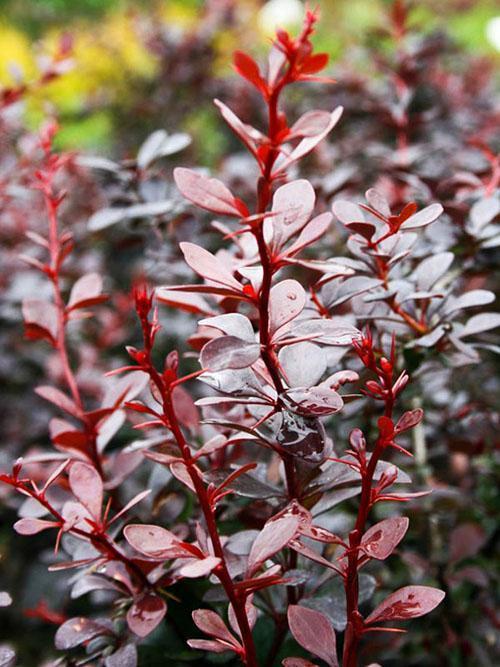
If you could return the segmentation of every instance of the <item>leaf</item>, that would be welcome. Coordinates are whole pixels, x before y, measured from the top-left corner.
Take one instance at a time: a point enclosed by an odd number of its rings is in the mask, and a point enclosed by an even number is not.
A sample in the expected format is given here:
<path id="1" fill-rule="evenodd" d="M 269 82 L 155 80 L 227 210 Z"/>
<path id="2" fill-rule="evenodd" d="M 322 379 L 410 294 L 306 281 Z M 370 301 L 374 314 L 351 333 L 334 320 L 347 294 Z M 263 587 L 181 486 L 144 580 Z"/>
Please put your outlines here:
<path id="1" fill-rule="evenodd" d="M 284 347 L 279 353 L 278 358 L 288 383 L 292 387 L 306 387 L 314 385 L 321 379 L 327 368 L 326 357 L 322 349 L 313 343 L 306 341 Z"/>
<path id="2" fill-rule="evenodd" d="M 336 200 L 332 206 L 332 210 L 335 216 L 344 224 L 348 224 L 356 222 L 361 223 L 365 222 L 365 219 L 363 211 L 359 206 L 346 200 Z"/>
<path id="3" fill-rule="evenodd" d="M 260 358 L 260 345 L 257 343 L 249 343 L 241 339 L 234 336 L 221 336 L 209 341 L 202 349 L 200 356 L 200 363 L 202 368 L 213 371 L 218 371 L 231 368 L 236 369 L 245 368 L 251 365 Z"/>
<path id="4" fill-rule="evenodd" d="M 191 560 L 180 568 L 179 575 L 188 578 L 193 578 L 204 577 L 211 573 L 221 562 L 220 558 L 212 556 L 211 556 L 198 560 Z"/>
<path id="5" fill-rule="evenodd" d="M 465 325 L 459 336 L 461 338 L 483 332 L 500 326 L 500 313 L 488 312 L 486 313 L 481 313 L 470 318 Z"/>
<path id="6" fill-rule="evenodd" d="M 101 515 L 103 499 L 103 483 L 99 474 L 92 465 L 82 462 L 76 461 L 71 464 L 69 472 L 69 484 L 72 492 L 77 499 L 89 512 L 94 519 L 99 520 Z"/>
<path id="7" fill-rule="evenodd" d="M 59 315 L 57 308 L 53 303 L 37 299 L 24 299 L 22 305 L 22 312 L 26 330 L 27 337 L 34 339 L 44 338 L 53 344 L 57 338 Z"/>
<path id="8" fill-rule="evenodd" d="M 179 152 L 188 146 L 191 142 L 191 138 L 188 134 L 182 133 L 176 133 L 170 136 L 163 128 L 150 134 L 141 146 L 137 155 L 137 164 L 140 169 L 144 169 L 157 159 Z"/>
<path id="9" fill-rule="evenodd" d="M 268 219 L 272 229 L 273 234 L 272 241 L 272 246 L 276 250 L 293 235 L 300 231 L 310 217 L 314 208 L 316 196 L 312 185 L 306 179 L 299 179 L 288 183 L 279 187 L 274 194 L 272 205 L 273 216 Z"/>
<path id="10" fill-rule="evenodd" d="M 383 217 L 388 217 L 392 214 L 387 200 L 385 196 L 381 193 L 375 189 L 371 188 L 365 194 L 366 199 L 371 207 L 380 213 Z"/>
<path id="11" fill-rule="evenodd" d="M 269 306 L 269 321 L 271 334 L 275 332 L 286 324 L 297 317 L 302 311 L 306 302 L 306 295 L 303 286 L 295 280 L 291 279 L 286 279 L 275 285 L 270 291 Z"/>
<path id="12" fill-rule="evenodd" d="M 230 336 L 234 336 L 249 342 L 255 342 L 255 334 L 251 323 L 249 319 L 243 315 L 238 313 L 228 313 L 221 315 L 200 320 L 198 324 L 201 326 L 207 326 L 215 328 Z"/>
<path id="13" fill-rule="evenodd" d="M 405 231 L 419 228 L 427 225 L 435 221 L 443 212 L 443 208 L 441 204 L 434 203 L 415 213 L 405 220 L 399 229 Z"/>
<path id="14" fill-rule="evenodd" d="M 298 414 L 305 415 L 325 416 L 333 414 L 341 410 L 344 404 L 342 398 L 337 392 L 324 387 L 298 387 L 298 388 L 287 390 L 284 395 L 289 403 L 290 409 Z"/>
<path id="15" fill-rule="evenodd" d="M 83 617 L 75 617 L 64 622 L 58 629 L 55 636 L 55 645 L 58 650 L 67 650 L 79 646 L 95 637 L 111 633 L 108 627 L 96 621 Z"/>
<path id="16" fill-rule="evenodd" d="M 248 55 L 240 51 L 235 51 L 233 55 L 233 63 L 237 73 L 248 81 L 263 94 L 267 95 L 267 85 L 261 75 L 257 63 Z"/>
<path id="17" fill-rule="evenodd" d="M 317 216 L 304 227 L 295 242 L 284 251 L 283 254 L 288 257 L 295 255 L 303 249 L 324 235 L 328 229 L 331 223 L 332 217 L 330 213 L 326 212 Z"/>
<path id="18" fill-rule="evenodd" d="M 299 527 L 299 518 L 295 516 L 286 516 L 281 519 L 266 524 L 255 540 L 249 553 L 247 567 L 250 574 L 254 572 L 268 559 L 285 547 L 295 536 Z"/>
<path id="19" fill-rule="evenodd" d="M 71 398 L 55 387 L 43 385 L 35 388 L 35 392 L 41 397 L 55 405 L 65 412 L 81 420 L 82 414 L 80 408 L 75 404 Z"/>
<path id="20" fill-rule="evenodd" d="M 397 620 L 404 620 L 419 617 L 428 613 L 438 606 L 445 596 L 445 592 L 439 589 L 427 586 L 406 586 L 388 596 L 365 620 L 366 625 L 388 621 Z"/>
<path id="21" fill-rule="evenodd" d="M 313 137 L 325 131 L 329 125 L 331 117 L 330 112 L 322 110 L 313 110 L 305 113 L 296 121 L 290 129 L 290 133 L 287 137 L 288 140 L 301 137 Z"/>
<path id="22" fill-rule="evenodd" d="M 428 291 L 448 270 L 454 258 L 454 254 L 450 252 L 443 252 L 431 256 L 423 260 L 416 269 L 414 274 L 416 279 L 417 289 L 423 291 Z"/>
<path id="23" fill-rule="evenodd" d="M 56 527 L 59 527 L 59 523 L 54 521 L 35 518 L 20 518 L 14 525 L 14 530 L 19 534 L 27 536 L 37 534 L 45 530 Z"/>
<path id="24" fill-rule="evenodd" d="M 406 517 L 392 517 L 379 522 L 369 529 L 363 536 L 360 545 L 361 550 L 369 557 L 379 560 L 384 560 L 391 554 L 402 539 L 407 531 L 409 524 L 409 519 Z"/>
<path id="25" fill-rule="evenodd" d="M 131 631 L 140 637 L 143 638 L 150 634 L 159 624 L 165 616 L 167 609 L 167 605 L 163 599 L 151 593 L 146 593 L 132 604 L 128 612 L 126 617 L 128 625 Z"/>
<path id="26" fill-rule="evenodd" d="M 471 226 L 474 231 L 478 232 L 485 226 L 491 222 L 500 212 L 500 201 L 497 195 L 483 198 L 475 202 L 470 211 Z"/>
<path id="27" fill-rule="evenodd" d="M 187 643 L 190 647 L 196 650 L 204 651 L 208 651 L 216 653 L 221 653 L 226 652 L 231 650 L 235 650 L 233 647 L 223 643 L 216 640 L 192 639 L 188 639 Z"/>
<path id="28" fill-rule="evenodd" d="M 192 617 L 195 624 L 201 631 L 216 638 L 231 644 L 235 644 L 236 641 L 224 622 L 216 612 L 206 609 L 199 609 L 192 612 Z"/>
<path id="29" fill-rule="evenodd" d="M 174 209 L 174 203 L 170 200 L 158 201 L 136 204 L 125 207 L 114 207 L 101 209 L 95 213 L 89 218 L 88 227 L 89 231 L 99 231 L 124 220 L 163 215 L 170 212 Z"/>
<path id="30" fill-rule="evenodd" d="M 184 551 L 179 546 L 179 539 L 171 532 L 162 527 L 148 524 L 130 524 L 124 527 L 124 536 L 130 546 L 140 553 L 152 558 L 164 560 L 173 557 L 177 557 L 176 554 Z"/>
<path id="31" fill-rule="evenodd" d="M 75 282 L 72 288 L 67 306 L 70 309 L 84 308 L 101 302 L 107 299 L 106 295 L 102 295 L 102 277 L 97 273 L 90 273 L 84 275 Z"/>
<path id="32" fill-rule="evenodd" d="M 400 433 L 408 430 L 418 425 L 422 420 L 424 416 L 424 413 L 422 409 L 417 409 L 410 411 L 406 411 L 399 419 L 395 426 L 395 432 Z"/>
<path id="33" fill-rule="evenodd" d="M 287 617 L 291 633 L 299 644 L 308 651 L 323 660 L 332 667 L 338 667 L 338 663 L 336 651 L 336 640 L 335 633 L 328 619 L 321 613 L 312 609 L 297 605 L 289 605 L 287 612 Z"/>
<path id="34" fill-rule="evenodd" d="M 264 139 L 263 135 L 253 127 L 242 122 L 231 109 L 218 99 L 215 99 L 214 102 L 226 122 L 233 131 L 249 149 L 253 153 L 255 154 L 258 146 Z"/>
<path id="35" fill-rule="evenodd" d="M 443 310 L 443 312 L 447 315 L 458 310 L 485 305 L 494 301 L 495 297 L 494 293 L 488 290 L 478 289 L 471 290 L 462 294 L 457 297 L 450 297 L 447 302 Z"/>
<path id="36" fill-rule="evenodd" d="M 469 558 L 477 555 L 487 540 L 487 535 L 480 525 L 472 523 L 465 523 L 458 526 L 451 531 L 449 539 L 449 561 L 454 562 Z"/>
<path id="37" fill-rule="evenodd" d="M 330 114 L 330 119 L 328 124 L 322 132 L 313 136 L 303 138 L 300 142 L 284 160 L 276 163 L 276 167 L 272 175 L 275 177 L 280 173 L 284 172 L 294 163 L 309 153 L 322 141 L 338 122 L 343 112 L 343 107 L 339 106 Z"/>
<path id="38" fill-rule="evenodd" d="M 225 267 L 219 259 L 201 247 L 189 242 L 181 242 L 180 247 L 187 264 L 197 273 L 204 278 L 237 291 L 238 292 L 242 290 L 242 286 Z"/>
<path id="39" fill-rule="evenodd" d="M 121 646 L 120 648 L 110 655 L 106 657 L 104 663 L 105 667 L 136 667 L 138 660 L 137 649 L 135 645 L 136 644 L 128 643 Z"/>
<path id="40" fill-rule="evenodd" d="M 174 171 L 174 179 L 178 188 L 184 197 L 196 205 L 202 208 L 218 214 L 240 217 L 246 217 L 249 213 L 248 209 L 242 201 L 236 198 L 224 184 L 220 180 L 213 178 L 209 178 L 192 170 L 180 167 L 177 167 Z"/>
<path id="41" fill-rule="evenodd" d="M 174 308 L 188 312 L 203 315 L 212 315 L 213 312 L 211 308 L 204 298 L 196 294 L 179 293 L 173 290 L 164 287 L 160 287 L 155 290 L 156 297 L 158 301 Z"/>

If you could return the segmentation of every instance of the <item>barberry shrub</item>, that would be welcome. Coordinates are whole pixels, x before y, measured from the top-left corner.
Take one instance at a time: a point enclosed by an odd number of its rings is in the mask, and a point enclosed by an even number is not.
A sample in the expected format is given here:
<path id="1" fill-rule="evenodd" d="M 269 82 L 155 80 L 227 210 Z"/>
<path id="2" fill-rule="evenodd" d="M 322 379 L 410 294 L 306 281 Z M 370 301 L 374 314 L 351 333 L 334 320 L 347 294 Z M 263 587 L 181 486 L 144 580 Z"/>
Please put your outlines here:
<path id="1" fill-rule="evenodd" d="M 329 665 L 353 666 L 373 661 L 373 636 L 406 632 L 400 623 L 430 613 L 444 600 L 442 589 L 410 583 L 367 607 L 366 589 L 374 579 L 359 571 L 365 567 L 374 571 L 397 550 L 410 525 L 398 508 L 430 491 L 401 491 L 411 478 L 394 463 L 411 456 L 409 435 L 422 432 L 423 410 L 406 408 L 408 351 L 436 353 L 450 364 L 478 360 L 477 348 L 486 344 L 469 340 L 498 325 L 499 315 L 481 312 L 463 323 L 458 320 L 465 309 L 490 303 L 492 293 L 478 289 L 456 296 L 443 280 L 454 257 L 450 252 L 425 255 L 419 234 L 440 218 L 444 208 L 436 201 L 423 208 L 411 201 L 393 210 L 381 192 L 370 188 L 364 204 L 335 200 L 332 212 L 348 234 L 345 256 L 316 256 L 313 247 L 328 235 L 334 217 L 329 210 L 316 211 L 316 195 L 310 181 L 296 177 L 300 161 L 311 153 L 341 120 L 342 109 L 308 111 L 292 123 L 281 106 L 286 88 L 302 82 L 332 83 L 321 73 L 329 62 L 326 54 L 314 52 L 311 39 L 318 16 L 309 10 L 297 38 L 279 29 L 264 72 L 248 54 L 235 53 L 234 69 L 255 91 L 268 115 L 263 131 L 247 124 L 219 99 L 217 109 L 258 166 L 254 195 L 245 202 L 220 180 L 180 166 L 173 173 L 178 188 L 187 201 L 217 217 L 212 226 L 225 240 L 217 255 L 192 242 L 180 243 L 186 265 L 202 280 L 153 288 L 141 281 L 132 292 L 143 341 L 127 348 L 130 363 L 112 370 L 92 389 L 75 367 L 69 327 L 86 327 L 92 311 L 107 299 L 98 273 L 85 273 L 70 287 L 63 270 L 74 246 L 70 232 L 60 229 L 58 213 L 64 197 L 57 184 L 68 159 L 52 152 L 53 124 L 40 135 L 44 161 L 35 178 L 48 215 L 48 236 L 29 235 L 41 252 L 24 259 L 50 282 L 52 299 L 31 298 L 22 305 L 27 337 L 50 344 L 57 359 L 59 386 L 44 384 L 35 391 L 61 414 L 49 423 L 54 452 L 19 461 L 0 480 L 26 498 L 14 530 L 25 536 L 53 530 L 56 556 L 49 570 L 77 573 L 67 580 L 73 596 L 91 595 L 96 602 L 96 614 L 61 620 L 54 644 L 72 662 L 132 667 L 138 663 L 137 646 L 166 623 L 176 623 L 168 608 L 179 604 L 179 591 L 190 591 L 185 580 L 204 579 L 201 606 L 192 612 L 191 652 L 204 656 L 225 652 L 246 665 L 308 666 L 318 659 Z M 201 317 L 188 349 L 162 355 L 158 340 L 164 306 Z M 152 489 L 144 488 L 142 467 L 157 466 L 157 479 L 170 490 L 151 502 Z M 343 590 L 345 604 L 337 614 L 324 604 L 324 591 L 338 582 Z M 128 415 L 133 428 L 146 434 L 120 447 L 112 444 Z M 341 443 L 330 436 L 343 412 L 358 423 Z M 335 508 L 344 501 L 356 510 L 353 524 L 335 523 Z M 256 641 L 261 626 L 271 621 L 274 635 L 269 645 Z M 161 512 L 170 501 L 182 504 L 182 511 Z"/>

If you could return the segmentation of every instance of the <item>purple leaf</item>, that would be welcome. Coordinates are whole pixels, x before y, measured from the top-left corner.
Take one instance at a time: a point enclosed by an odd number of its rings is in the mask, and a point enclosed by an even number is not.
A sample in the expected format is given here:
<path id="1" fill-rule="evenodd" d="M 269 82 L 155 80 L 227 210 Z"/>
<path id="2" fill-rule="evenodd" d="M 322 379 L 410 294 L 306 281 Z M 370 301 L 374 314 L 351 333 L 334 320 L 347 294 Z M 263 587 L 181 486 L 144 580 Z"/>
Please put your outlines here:
<path id="1" fill-rule="evenodd" d="M 105 662 L 104 663 L 105 667 L 136 667 L 138 659 L 136 645 L 131 643 L 127 643 L 122 646 L 112 654 L 105 658 Z"/>
<path id="2" fill-rule="evenodd" d="M 315 385 L 321 378 L 325 372 L 327 367 L 326 358 L 325 354 L 321 348 L 313 343 L 306 341 L 283 347 L 279 354 L 279 360 L 288 383 L 292 387 L 304 387 Z"/>
<path id="3" fill-rule="evenodd" d="M 308 651 L 323 660 L 331 667 L 338 667 L 338 663 L 336 651 L 336 640 L 335 633 L 329 621 L 321 612 L 297 605 L 289 605 L 287 613 L 288 621 L 291 633 L 299 644 Z"/>
<path id="4" fill-rule="evenodd" d="M 299 526 L 299 518 L 295 516 L 287 516 L 276 521 L 266 524 L 255 540 L 250 551 L 248 558 L 248 570 L 250 574 L 254 572 L 268 559 L 285 547 L 293 538 L 296 534 Z"/>
<path id="5" fill-rule="evenodd" d="M 223 183 L 217 179 L 213 178 L 209 178 L 189 169 L 179 167 L 174 170 L 174 178 L 177 186 L 183 196 L 196 205 L 200 207 L 215 213 L 240 217 L 246 217 L 249 212 L 245 205 L 241 200 L 237 199 Z"/>
<path id="6" fill-rule="evenodd" d="M 365 620 L 365 624 L 370 625 L 377 623 L 394 620 L 404 620 L 421 616 L 428 613 L 438 606 L 445 596 L 445 592 L 439 589 L 427 586 L 406 586 L 388 596 Z"/>
<path id="7" fill-rule="evenodd" d="M 270 292 L 269 307 L 270 333 L 274 333 L 283 326 L 298 316 L 302 311 L 306 302 L 306 295 L 303 286 L 295 280 L 291 279 L 287 279 L 275 285 Z"/>
<path id="8" fill-rule="evenodd" d="M 435 203 L 428 206 L 407 218 L 400 227 L 401 230 L 410 230 L 419 228 L 427 225 L 435 221 L 443 212 L 443 207 L 439 204 Z"/>
<path id="9" fill-rule="evenodd" d="M 450 551 L 449 556 L 450 561 L 454 562 L 477 555 L 487 540 L 487 535 L 480 525 L 472 523 L 465 523 L 458 526 L 452 530 L 449 539 L 449 547 Z"/>
<path id="10" fill-rule="evenodd" d="M 215 338 L 206 343 L 201 352 L 200 357 L 200 363 L 203 368 L 212 371 L 218 371 L 228 369 L 238 369 L 245 368 L 252 365 L 260 356 L 260 345 L 257 343 L 250 343 L 234 336 L 229 335 Z"/>
<path id="11" fill-rule="evenodd" d="M 290 409 L 298 414 L 305 415 L 326 416 L 337 412 L 343 408 L 343 401 L 340 395 L 336 392 L 324 387 L 298 387 L 298 388 L 287 390 L 284 395 L 289 403 Z"/>
<path id="12" fill-rule="evenodd" d="M 173 533 L 159 526 L 144 524 L 129 524 L 124 529 L 124 535 L 128 543 L 137 551 L 149 557 L 162 560 L 169 558 L 177 557 L 186 553 L 179 545 L 179 540 Z"/>
<path id="13" fill-rule="evenodd" d="M 167 609 L 167 605 L 163 599 L 151 593 L 146 593 L 135 601 L 130 608 L 126 617 L 128 626 L 132 632 L 142 638 L 150 634 L 159 624 L 165 616 Z"/>
<path id="14" fill-rule="evenodd" d="M 225 267 L 222 261 L 201 247 L 189 242 L 182 242 L 180 246 L 187 264 L 197 273 L 204 278 L 237 291 L 238 292 L 242 290 L 242 286 Z"/>
<path id="15" fill-rule="evenodd" d="M 103 483 L 101 478 L 97 471 L 89 464 L 78 461 L 72 463 L 69 472 L 69 484 L 72 492 L 77 499 L 89 512 L 94 519 L 100 519 L 102 509 L 103 495 Z"/>
<path id="16" fill-rule="evenodd" d="M 78 646 L 98 636 L 106 634 L 111 634 L 110 629 L 103 624 L 84 617 L 78 617 L 67 620 L 58 629 L 55 636 L 55 645 L 58 650 L 67 650 Z"/>
<path id="17" fill-rule="evenodd" d="M 216 638 L 231 644 L 237 643 L 237 641 L 229 630 L 224 622 L 216 612 L 206 609 L 199 609 L 192 612 L 192 617 L 195 624 L 201 631 Z"/>
<path id="18" fill-rule="evenodd" d="M 197 560 L 194 559 L 183 565 L 178 572 L 179 575 L 186 578 L 193 578 L 204 577 L 211 573 L 219 564 L 221 560 L 219 557 L 209 556 L 203 559 Z"/>
<path id="19" fill-rule="evenodd" d="M 20 518 L 14 525 L 14 529 L 18 534 L 25 535 L 33 535 L 41 532 L 45 530 L 59 526 L 59 523 L 54 521 L 46 520 L 35 518 Z"/>
<path id="20" fill-rule="evenodd" d="M 384 560 L 391 554 L 407 532 L 409 521 L 408 517 L 391 517 L 376 524 L 372 527 L 363 535 L 360 546 L 362 551 L 371 558 L 379 560 Z"/>
<path id="21" fill-rule="evenodd" d="M 214 652 L 215 653 L 221 653 L 229 651 L 234 651 L 235 648 L 219 641 L 215 640 L 195 639 L 191 639 L 186 642 L 190 647 L 197 650 Z"/>

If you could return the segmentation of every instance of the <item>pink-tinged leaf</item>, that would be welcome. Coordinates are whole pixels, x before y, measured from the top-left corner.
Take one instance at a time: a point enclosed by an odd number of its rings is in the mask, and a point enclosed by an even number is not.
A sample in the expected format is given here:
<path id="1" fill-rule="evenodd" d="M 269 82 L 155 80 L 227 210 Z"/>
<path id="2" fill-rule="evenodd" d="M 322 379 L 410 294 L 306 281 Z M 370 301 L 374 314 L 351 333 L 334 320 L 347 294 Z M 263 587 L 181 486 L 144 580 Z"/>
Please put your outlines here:
<path id="1" fill-rule="evenodd" d="M 343 401 L 340 395 L 336 392 L 324 387 L 301 387 L 288 390 L 285 394 L 286 399 L 290 402 L 290 409 L 298 414 L 305 415 L 324 416 L 334 414 L 343 408 Z"/>
<path id="2" fill-rule="evenodd" d="M 249 596 L 246 600 L 245 605 L 245 610 L 250 628 L 254 627 L 257 620 L 257 610 L 253 603 L 253 596 Z M 228 617 L 231 628 L 236 632 L 238 636 L 241 636 L 241 632 L 234 609 L 232 604 L 229 604 L 228 611 Z"/>
<path id="3" fill-rule="evenodd" d="M 131 631 L 140 637 L 143 638 L 150 634 L 159 624 L 163 619 L 167 610 L 167 606 L 164 600 L 156 595 L 147 593 L 133 603 L 127 614 L 127 623 Z"/>
<path id="4" fill-rule="evenodd" d="M 216 653 L 223 653 L 229 651 L 234 651 L 235 647 L 229 645 L 215 640 L 191 639 L 187 640 L 187 644 L 192 648 L 196 650 L 213 652 Z"/>
<path id="5" fill-rule="evenodd" d="M 322 237 L 327 231 L 331 223 L 332 217 L 330 213 L 326 212 L 316 217 L 305 226 L 294 243 L 286 249 L 283 253 L 284 256 L 291 257 L 295 255 L 303 249 Z"/>
<path id="6" fill-rule="evenodd" d="M 453 529 L 450 535 L 449 541 L 450 543 L 449 560 L 454 562 L 469 558 L 477 555 L 487 540 L 487 535 L 480 525 L 472 523 L 464 523 Z"/>
<path id="7" fill-rule="evenodd" d="M 145 498 L 151 493 L 151 489 L 147 489 L 144 491 L 140 492 L 133 497 L 112 519 L 109 523 L 113 523 L 127 512 L 133 507 L 140 502 Z"/>
<path id="8" fill-rule="evenodd" d="M 85 308 L 102 302 L 108 298 L 102 294 L 102 279 L 100 275 L 96 273 L 89 273 L 78 279 L 72 287 L 68 303 L 68 309 Z"/>
<path id="9" fill-rule="evenodd" d="M 54 521 L 46 520 L 35 518 L 21 518 L 14 525 L 14 530 L 19 534 L 27 536 L 37 534 L 48 529 L 59 527 L 59 523 Z"/>
<path id="10" fill-rule="evenodd" d="M 175 291 L 164 287 L 156 288 L 156 297 L 159 302 L 183 311 L 203 315 L 212 315 L 214 311 L 212 309 L 204 298 L 196 294 L 187 294 L 179 293 Z"/>
<path id="11" fill-rule="evenodd" d="M 103 620 L 102 624 L 96 621 L 83 617 L 76 617 L 68 620 L 61 625 L 57 631 L 55 637 L 55 645 L 58 650 L 66 650 L 74 648 L 98 636 L 112 634 L 110 628 L 105 625 L 107 621 Z"/>
<path id="12" fill-rule="evenodd" d="M 174 178 L 177 186 L 183 196 L 199 207 L 218 214 L 229 215 L 239 217 L 246 217 L 249 213 L 247 208 L 243 202 L 235 197 L 225 185 L 217 179 L 213 178 L 209 178 L 189 169 L 179 167 L 174 170 Z"/>
<path id="13" fill-rule="evenodd" d="M 137 649 L 135 644 L 129 643 L 120 647 L 117 651 L 106 657 L 104 663 L 105 667 L 136 667 L 138 662 Z"/>
<path id="14" fill-rule="evenodd" d="M 279 360 L 288 383 L 292 387 L 308 387 L 314 385 L 321 379 L 327 368 L 327 363 L 325 354 L 322 348 L 308 341 L 304 341 L 282 348 L 279 354 Z"/>
<path id="15" fill-rule="evenodd" d="M 237 644 L 238 642 L 229 630 L 224 622 L 216 612 L 206 609 L 199 609 L 192 612 L 192 617 L 195 624 L 201 631 L 218 639 L 226 642 L 230 644 Z"/>
<path id="16" fill-rule="evenodd" d="M 390 206 L 385 196 L 374 188 L 368 190 L 365 194 L 366 199 L 371 207 L 380 213 L 383 217 L 389 217 L 391 214 Z"/>
<path id="17" fill-rule="evenodd" d="M 330 112 L 321 110 L 313 110 L 305 113 L 294 123 L 290 130 L 290 134 L 287 136 L 287 140 L 289 140 L 301 137 L 314 137 L 326 130 L 330 124 L 331 116 Z"/>
<path id="18" fill-rule="evenodd" d="M 272 230 L 272 247 L 277 250 L 292 236 L 300 231 L 309 219 L 314 208 L 316 196 L 312 186 L 306 179 L 300 179 L 288 183 L 278 188 L 273 196 L 272 210 L 274 214 L 266 223 Z"/>
<path id="19" fill-rule="evenodd" d="M 203 368 L 212 371 L 218 371 L 228 369 L 237 369 L 249 367 L 260 357 L 260 345 L 257 343 L 250 343 L 234 336 L 221 336 L 211 340 L 203 347 L 200 356 L 200 363 Z"/>
<path id="20" fill-rule="evenodd" d="M 405 220 L 400 227 L 401 230 L 411 230 L 423 227 L 435 221 L 443 212 L 443 208 L 440 204 L 434 203 L 415 213 Z"/>
<path id="21" fill-rule="evenodd" d="M 24 299 L 22 306 L 22 311 L 24 322 L 26 326 L 26 333 L 28 337 L 36 339 L 39 338 L 44 338 L 53 343 L 57 339 L 59 314 L 57 308 L 53 303 L 36 299 Z"/>
<path id="22" fill-rule="evenodd" d="M 283 326 L 298 316 L 302 311 L 306 302 L 306 295 L 303 286 L 295 280 L 291 279 L 287 279 L 275 285 L 270 292 L 269 305 L 270 327 L 271 333 L 274 333 Z"/>
<path id="23" fill-rule="evenodd" d="M 78 500 L 89 512 L 94 519 L 98 520 L 101 515 L 103 496 L 103 482 L 98 472 L 90 465 L 83 462 L 77 461 L 71 464 L 69 472 L 69 484 L 72 492 Z"/>
<path id="24" fill-rule="evenodd" d="M 226 122 L 233 131 L 250 150 L 251 152 L 255 154 L 259 144 L 263 141 L 264 137 L 258 130 L 251 126 L 242 122 L 235 113 L 219 100 L 215 98 L 214 103 L 219 109 L 222 116 Z"/>
<path id="25" fill-rule="evenodd" d="M 205 326 L 212 327 L 222 332 L 227 335 L 235 336 L 249 342 L 255 342 L 255 336 L 251 321 L 245 316 L 238 313 L 229 313 L 204 319 L 199 321 L 199 326 Z"/>
<path id="26" fill-rule="evenodd" d="M 195 488 L 192 478 L 185 463 L 181 461 L 176 461 L 169 466 L 171 472 L 174 477 L 179 481 L 190 489 L 194 494 Z"/>
<path id="27" fill-rule="evenodd" d="M 285 159 L 277 164 L 273 176 L 285 171 L 294 163 L 312 151 L 327 135 L 334 127 L 340 119 L 343 112 L 343 108 L 339 106 L 330 114 L 330 119 L 328 124 L 322 132 L 313 136 L 303 138 L 300 142 Z"/>
<path id="28" fill-rule="evenodd" d="M 279 520 L 266 524 L 255 540 L 250 551 L 248 558 L 248 569 L 249 573 L 255 572 L 264 562 L 282 549 L 293 539 L 297 532 L 299 527 L 299 518 L 295 516 L 286 516 Z"/>
<path id="29" fill-rule="evenodd" d="M 400 433 L 415 427 L 417 425 L 422 421 L 424 414 L 422 409 L 416 409 L 409 411 L 405 412 L 399 419 L 395 427 L 395 432 Z"/>
<path id="30" fill-rule="evenodd" d="M 369 557 L 379 560 L 384 560 L 391 554 L 403 538 L 407 531 L 409 524 L 409 519 L 406 517 L 391 517 L 376 524 L 372 527 L 363 535 L 360 546 L 361 550 Z"/>
<path id="31" fill-rule="evenodd" d="M 202 277 L 223 286 L 228 287 L 237 292 L 242 291 L 242 286 L 225 267 L 221 260 L 210 253 L 201 247 L 189 242 L 182 242 L 180 246 L 187 264 L 197 273 Z"/>
<path id="32" fill-rule="evenodd" d="M 439 589 L 427 586 L 406 586 L 388 596 L 365 620 L 366 625 L 388 621 L 397 620 L 404 620 L 418 617 L 428 613 L 438 606 L 445 596 L 445 592 Z"/>
<path id="33" fill-rule="evenodd" d="M 282 663 L 283 667 L 318 667 L 318 665 L 304 658 L 298 657 L 290 657 L 284 659 Z"/>
<path id="34" fill-rule="evenodd" d="M 248 55 L 240 51 L 235 51 L 233 57 L 233 61 L 235 69 L 238 73 L 241 76 L 258 89 L 263 95 L 267 95 L 267 85 L 261 75 L 257 63 Z"/>
<path id="35" fill-rule="evenodd" d="M 338 667 L 338 663 L 336 651 L 336 640 L 335 633 L 329 620 L 321 612 L 298 605 L 289 605 L 287 613 L 288 621 L 291 633 L 299 644 L 308 651 L 323 660 L 332 667 Z"/>
<path id="36" fill-rule="evenodd" d="M 332 206 L 332 210 L 335 216 L 344 224 L 348 224 L 357 222 L 361 224 L 365 222 L 363 211 L 359 206 L 346 200 L 336 200 Z"/>
<path id="37" fill-rule="evenodd" d="M 35 388 L 35 392 L 41 397 L 50 402 L 51 402 L 65 412 L 79 419 L 82 415 L 82 413 L 78 406 L 74 403 L 72 399 L 60 390 L 54 387 L 44 385 Z"/>
<path id="38" fill-rule="evenodd" d="M 159 526 L 144 524 L 130 524 L 125 527 L 123 532 L 126 540 L 136 551 L 152 558 L 165 559 L 174 557 L 177 552 L 184 554 L 185 550 L 178 546 L 179 542 L 178 538 L 171 532 Z M 170 555 L 174 552 L 174 556 Z"/>
<path id="39" fill-rule="evenodd" d="M 193 578 L 204 577 L 211 573 L 219 564 L 222 559 L 212 556 L 198 560 L 193 559 L 188 562 L 179 569 L 178 574 L 183 577 L 188 578 Z"/>

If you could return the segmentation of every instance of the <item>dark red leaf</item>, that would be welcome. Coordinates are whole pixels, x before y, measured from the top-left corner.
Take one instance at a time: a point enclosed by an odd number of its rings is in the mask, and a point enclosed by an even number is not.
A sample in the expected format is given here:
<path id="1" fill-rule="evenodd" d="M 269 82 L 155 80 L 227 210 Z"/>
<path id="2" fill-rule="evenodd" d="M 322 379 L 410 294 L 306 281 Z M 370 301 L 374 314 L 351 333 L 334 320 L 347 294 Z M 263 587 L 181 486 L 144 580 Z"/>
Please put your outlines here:
<path id="1" fill-rule="evenodd" d="M 297 605 L 289 605 L 287 614 L 290 630 L 297 642 L 308 651 L 323 660 L 332 667 L 338 667 L 338 663 L 336 651 L 336 640 L 335 633 L 329 620 L 321 612 Z"/>

